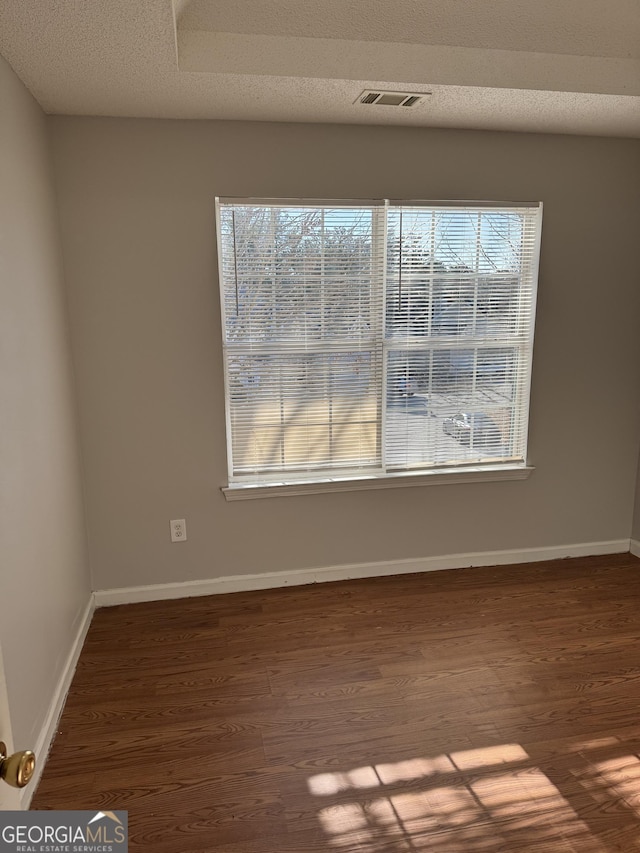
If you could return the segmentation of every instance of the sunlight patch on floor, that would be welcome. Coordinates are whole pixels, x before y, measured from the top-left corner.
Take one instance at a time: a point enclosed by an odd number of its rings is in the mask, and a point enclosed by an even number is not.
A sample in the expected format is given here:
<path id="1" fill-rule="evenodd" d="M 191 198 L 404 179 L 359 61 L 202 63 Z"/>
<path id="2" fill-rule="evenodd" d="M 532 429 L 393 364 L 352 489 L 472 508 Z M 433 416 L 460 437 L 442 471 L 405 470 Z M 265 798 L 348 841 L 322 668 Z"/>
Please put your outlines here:
<path id="1" fill-rule="evenodd" d="M 576 759 L 577 767 L 544 773 L 519 744 L 504 744 L 484 748 L 360 767 L 345 772 L 316 774 L 307 781 L 310 792 L 317 797 L 333 797 L 333 801 L 319 809 L 318 820 L 332 848 L 361 853 L 402 853 L 421 850 L 433 853 L 498 853 L 524 851 L 563 853 L 610 853 L 605 831 L 594 833 L 588 821 L 599 818 L 592 813 L 606 800 L 614 800 L 630 820 L 640 816 L 640 759 L 634 755 L 624 755 L 595 762 L 571 752 L 569 758 Z M 578 783 L 592 803 L 583 819 L 572 805 L 573 793 L 561 790 L 569 783 Z M 612 747 L 606 738 L 595 743 L 596 751 Z M 563 772 L 559 787 L 551 780 Z"/>

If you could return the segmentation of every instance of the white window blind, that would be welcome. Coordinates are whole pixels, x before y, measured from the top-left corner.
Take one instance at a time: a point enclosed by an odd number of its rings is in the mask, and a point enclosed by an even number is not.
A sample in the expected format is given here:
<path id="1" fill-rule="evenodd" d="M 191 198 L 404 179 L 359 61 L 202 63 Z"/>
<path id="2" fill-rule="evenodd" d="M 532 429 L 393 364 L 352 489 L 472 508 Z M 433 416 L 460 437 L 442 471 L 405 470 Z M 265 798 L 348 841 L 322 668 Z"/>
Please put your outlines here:
<path id="1" fill-rule="evenodd" d="M 230 483 L 251 484 L 448 470 L 471 466 L 525 464 L 529 393 L 541 218 L 541 204 L 276 201 L 219 199 L 217 203 L 221 294 L 222 300 Z"/>

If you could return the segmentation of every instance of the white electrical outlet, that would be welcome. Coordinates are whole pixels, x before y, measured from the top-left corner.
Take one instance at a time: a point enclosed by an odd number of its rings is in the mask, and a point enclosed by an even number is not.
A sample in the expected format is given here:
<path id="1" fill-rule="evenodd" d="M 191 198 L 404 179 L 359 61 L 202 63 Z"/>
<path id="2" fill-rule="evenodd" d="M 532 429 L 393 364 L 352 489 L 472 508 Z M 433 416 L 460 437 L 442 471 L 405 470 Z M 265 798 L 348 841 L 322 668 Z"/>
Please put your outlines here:
<path id="1" fill-rule="evenodd" d="M 171 542 L 179 542 L 187 540 L 186 523 L 185 519 L 170 520 Z"/>

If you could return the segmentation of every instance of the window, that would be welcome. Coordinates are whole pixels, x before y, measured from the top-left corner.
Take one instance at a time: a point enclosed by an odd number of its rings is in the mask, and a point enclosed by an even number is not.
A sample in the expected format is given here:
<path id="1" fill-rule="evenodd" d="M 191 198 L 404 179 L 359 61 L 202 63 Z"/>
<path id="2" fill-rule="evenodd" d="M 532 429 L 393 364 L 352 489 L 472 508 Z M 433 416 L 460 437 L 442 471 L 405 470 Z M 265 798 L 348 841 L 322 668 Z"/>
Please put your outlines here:
<path id="1" fill-rule="evenodd" d="M 230 488 L 307 482 L 338 481 L 456 472 L 513 470 L 526 467 L 527 424 L 541 218 L 541 204 L 308 201 L 218 199 L 217 204 L 221 295 L 222 299 Z"/>

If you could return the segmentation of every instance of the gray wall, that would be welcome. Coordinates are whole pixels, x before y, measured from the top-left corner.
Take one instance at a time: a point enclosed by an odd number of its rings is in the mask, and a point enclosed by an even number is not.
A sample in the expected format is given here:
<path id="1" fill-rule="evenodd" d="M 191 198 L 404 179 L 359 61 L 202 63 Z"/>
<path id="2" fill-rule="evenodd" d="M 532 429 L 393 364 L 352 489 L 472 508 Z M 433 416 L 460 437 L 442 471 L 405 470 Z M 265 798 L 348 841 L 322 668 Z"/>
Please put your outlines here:
<path id="1" fill-rule="evenodd" d="M 52 177 L 46 117 L 4 60 L 0 57 L 0 568 L 0 644 L 3 651 L 15 745 L 34 748 L 90 594 L 77 436 L 77 422 Z"/>
<path id="2" fill-rule="evenodd" d="M 637 540 L 635 541 L 640 542 L 640 462 L 638 468 L 636 486 L 635 507 L 631 534 L 631 538 Z"/>
<path id="3" fill-rule="evenodd" d="M 638 141 L 397 128 L 106 119 L 55 117 L 52 128 L 84 454 L 94 589 L 327 565 L 626 539 L 631 530 L 639 437 L 640 355 L 636 329 L 640 306 L 636 252 L 640 222 L 639 147 Z M 227 503 L 218 488 L 226 481 L 225 427 L 213 204 L 215 194 L 238 196 L 543 200 L 545 207 L 538 320 L 532 394 L 530 458 L 537 470 L 528 481 L 327 494 Z M 189 541 L 176 546 L 169 543 L 168 520 L 186 516 Z"/>

